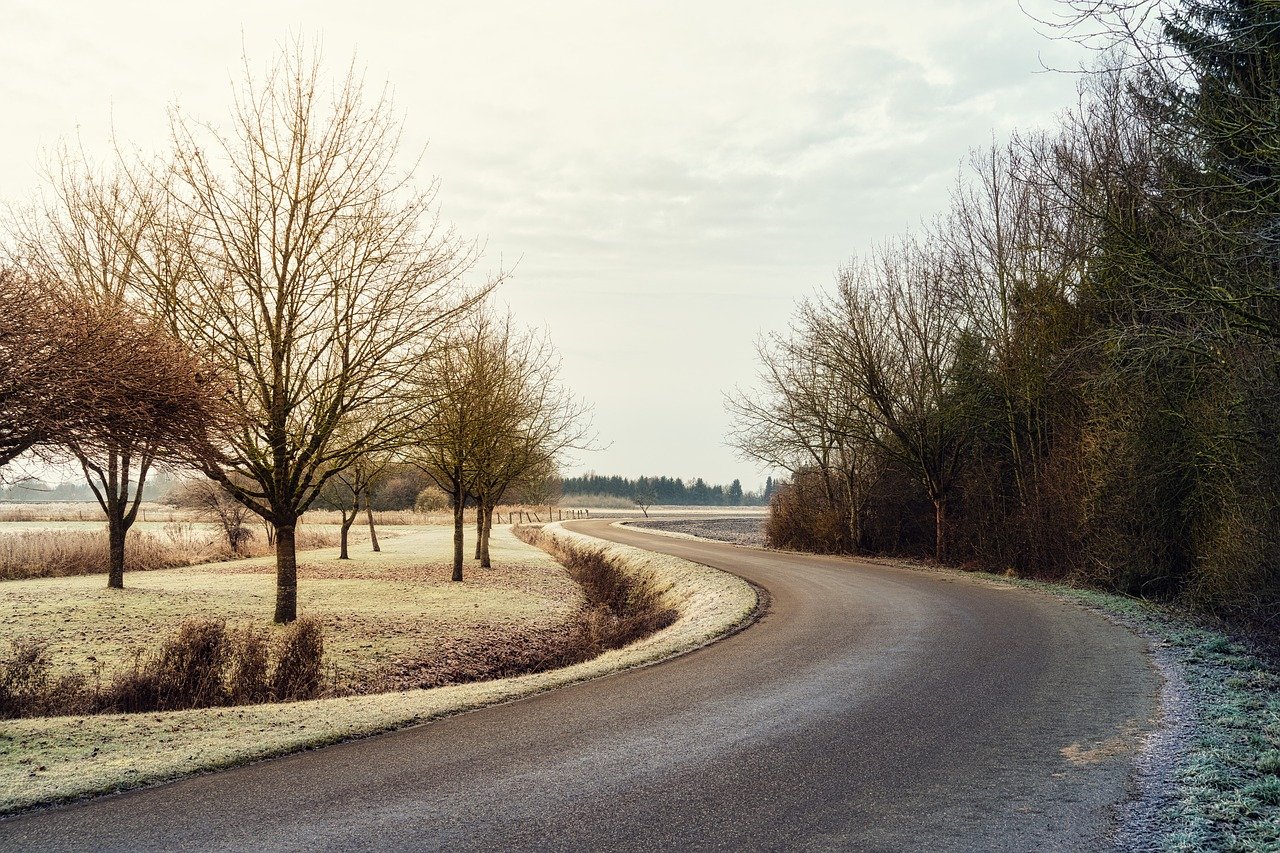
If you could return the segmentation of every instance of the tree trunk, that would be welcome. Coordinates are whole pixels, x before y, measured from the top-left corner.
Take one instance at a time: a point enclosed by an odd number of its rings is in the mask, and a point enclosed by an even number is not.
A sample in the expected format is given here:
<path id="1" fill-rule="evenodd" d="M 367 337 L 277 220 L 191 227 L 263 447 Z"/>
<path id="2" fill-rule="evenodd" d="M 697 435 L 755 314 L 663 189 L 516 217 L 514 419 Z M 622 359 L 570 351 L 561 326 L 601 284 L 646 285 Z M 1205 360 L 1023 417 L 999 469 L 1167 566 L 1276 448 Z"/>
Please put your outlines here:
<path id="1" fill-rule="evenodd" d="M 112 507 L 108 522 L 109 544 L 109 565 L 108 588 L 123 589 L 123 579 L 125 563 L 125 543 L 127 530 L 117 511 L 119 507 Z"/>
<path id="2" fill-rule="evenodd" d="M 355 521 L 357 514 L 357 510 L 353 510 L 349 515 L 343 511 L 340 535 L 340 550 L 339 559 L 350 559 L 348 546 L 349 538 L 349 532 Z"/>
<path id="3" fill-rule="evenodd" d="M 279 624 L 291 623 L 297 619 L 297 573 L 295 523 L 276 526 L 277 597 L 274 621 Z"/>
<path id="4" fill-rule="evenodd" d="M 460 487 L 457 488 L 454 498 L 454 540 L 453 569 L 452 580 L 460 583 L 463 579 L 464 520 L 464 496 Z"/>
<path id="5" fill-rule="evenodd" d="M 481 503 L 477 510 L 482 519 L 479 544 L 481 567 L 486 568 L 491 568 L 489 544 L 493 520 L 493 508 Z"/>
<path id="6" fill-rule="evenodd" d="M 946 498 L 934 498 L 933 502 L 935 507 L 935 558 L 937 562 L 942 563 L 946 560 Z"/>
<path id="7" fill-rule="evenodd" d="M 485 523 L 484 502 L 482 500 L 477 502 L 476 515 L 476 538 L 474 559 L 479 560 L 484 560 L 483 549 Z M 486 565 L 483 561 L 482 565 Z"/>
<path id="8" fill-rule="evenodd" d="M 371 505 L 371 499 L 368 489 L 364 493 L 364 498 L 367 521 L 370 533 L 371 543 L 373 552 L 380 552 L 380 547 L 376 532 L 374 520 Z"/>

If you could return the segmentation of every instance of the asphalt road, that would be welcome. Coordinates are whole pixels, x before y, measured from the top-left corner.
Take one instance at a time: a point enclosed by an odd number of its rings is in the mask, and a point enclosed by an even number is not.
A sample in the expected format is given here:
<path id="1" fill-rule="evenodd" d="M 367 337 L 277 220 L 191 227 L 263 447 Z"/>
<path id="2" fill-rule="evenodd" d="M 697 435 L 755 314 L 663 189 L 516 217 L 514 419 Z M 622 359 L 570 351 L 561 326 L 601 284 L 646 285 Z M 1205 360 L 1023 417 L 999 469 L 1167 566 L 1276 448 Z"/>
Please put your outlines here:
<path id="1" fill-rule="evenodd" d="M 1147 663 L 1142 640 L 1094 615 L 1032 592 L 840 559 L 780 554 L 621 530 L 595 520 L 570 524 L 581 531 L 670 553 L 738 573 L 770 591 L 770 610 L 757 624 L 721 642 L 676 660 L 381 736 L 0 822 L 2 849 L 211 850 L 279 849 L 608 850 L 1102 850 L 1117 804 L 1124 800 L 1135 742 L 1156 711 L 1159 678 Z"/>

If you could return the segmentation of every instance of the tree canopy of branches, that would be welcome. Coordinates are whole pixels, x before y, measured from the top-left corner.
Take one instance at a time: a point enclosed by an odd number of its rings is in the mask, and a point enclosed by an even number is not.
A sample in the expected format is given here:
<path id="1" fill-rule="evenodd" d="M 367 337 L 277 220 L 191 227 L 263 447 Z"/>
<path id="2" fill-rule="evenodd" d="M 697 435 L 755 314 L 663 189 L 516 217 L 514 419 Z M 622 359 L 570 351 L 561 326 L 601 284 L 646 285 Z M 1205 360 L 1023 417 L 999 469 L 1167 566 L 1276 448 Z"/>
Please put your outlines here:
<path id="1" fill-rule="evenodd" d="M 168 285 L 168 267 L 154 259 L 152 242 L 156 233 L 155 200 L 127 179 L 110 179 L 93 175 L 63 150 L 50 184 L 51 198 L 19 218 L 14 231 L 13 258 L 41 280 L 56 282 L 64 295 L 54 300 L 82 316 L 69 318 L 71 329 L 91 333 L 93 342 L 82 340 L 79 355 L 84 361 L 76 369 L 92 378 L 92 392 L 76 401 L 82 408 L 78 425 L 57 443 L 75 457 L 107 519 L 109 542 L 108 586 L 123 587 L 126 535 L 136 518 L 148 474 L 157 463 L 188 463 L 200 457 L 209 430 L 221 421 L 222 384 L 214 381 L 215 373 L 178 340 L 154 312 L 154 293 Z"/>
<path id="2" fill-rule="evenodd" d="M 101 389 L 95 370 L 101 350 L 95 344 L 100 335 L 109 339 L 109 332 L 73 301 L 67 299 L 50 282 L 12 268 L 0 268 L 0 467 L 34 448 L 65 440 L 99 404 L 96 398 Z"/>
<path id="3" fill-rule="evenodd" d="M 570 394 L 559 379 L 560 361 L 547 335 L 517 330 L 510 315 L 501 320 L 492 320 L 484 346 L 489 366 L 487 404 L 493 414 L 486 420 L 487 434 L 482 451 L 477 455 L 473 491 L 477 504 L 477 556 L 483 568 L 491 565 L 489 544 L 494 510 L 513 487 L 522 486 L 527 493 L 536 484 L 552 478 L 566 453 L 589 448 L 592 441 L 590 407 Z"/>
<path id="4" fill-rule="evenodd" d="M 426 355 L 420 368 L 419 399 L 423 402 L 416 417 L 415 460 L 451 498 L 454 514 L 454 582 L 463 580 L 464 509 L 469 498 L 475 500 L 477 515 L 477 557 L 483 566 L 489 566 L 488 540 L 494 509 L 512 485 L 545 477 L 554 470 L 556 460 L 567 451 L 587 446 L 590 440 L 589 410 L 564 390 L 557 379 L 559 363 L 546 337 L 517 331 L 510 317 L 499 318 L 487 310 L 474 314 L 453 338 Z"/>
<path id="5" fill-rule="evenodd" d="M 1078 3 L 1068 32 L 1117 48 L 1082 85 L 1081 98 L 1054 133 L 1021 135 L 973 155 L 944 214 L 918 234 L 841 271 L 835 289 L 801 306 L 790 334 L 770 336 L 761 346 L 761 391 L 738 392 L 729 399 L 740 453 L 793 473 L 774 505 L 779 535 L 820 549 L 917 552 L 929 533 L 935 557 L 1052 577 L 1073 577 L 1127 593 L 1177 599 L 1280 631 L 1280 442 L 1280 230 L 1280 12 L 1274 5 L 1232 0 L 1116 0 Z M 863 477 L 844 469 L 850 458 L 861 459 Z M 927 498 L 935 516 L 927 524 L 919 509 Z M 887 518 L 905 520 L 889 532 Z"/>
<path id="6" fill-rule="evenodd" d="M 476 261 L 476 249 L 438 222 L 434 186 L 420 193 L 395 166 L 399 130 L 386 97 L 367 102 L 360 79 L 350 73 L 332 89 L 321 80 L 318 61 L 297 45 L 258 80 L 246 69 L 246 83 L 237 93 L 228 131 L 198 122 L 175 109 L 172 113 L 172 167 L 165 176 L 165 232 L 181 266 L 181 275 L 155 278 L 169 282 L 159 299 L 179 336 L 231 378 L 228 396 L 235 419 L 202 462 L 203 470 L 275 528 L 277 563 L 276 622 L 296 619 L 297 582 L 295 532 L 299 518 L 330 480 L 367 455 L 396 447 L 410 402 L 401 385 L 429 342 L 469 309 L 478 295 L 466 292 L 462 279 Z"/>

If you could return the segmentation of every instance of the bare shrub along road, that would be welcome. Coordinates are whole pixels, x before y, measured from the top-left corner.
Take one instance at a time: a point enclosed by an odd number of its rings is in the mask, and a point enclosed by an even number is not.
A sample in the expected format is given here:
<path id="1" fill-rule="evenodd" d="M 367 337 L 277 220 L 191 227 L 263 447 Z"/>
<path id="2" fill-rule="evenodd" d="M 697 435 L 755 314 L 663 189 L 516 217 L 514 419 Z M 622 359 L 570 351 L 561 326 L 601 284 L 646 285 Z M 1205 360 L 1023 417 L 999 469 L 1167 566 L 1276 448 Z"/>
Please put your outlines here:
<path id="1" fill-rule="evenodd" d="M 1099 617 L 1039 594 L 842 559 L 782 554 L 648 534 L 589 520 L 567 527 L 734 571 L 769 590 L 771 609 L 756 625 L 717 644 L 674 660 L 391 734 L 0 822 L 0 847 L 7 849 L 635 849 L 1094 850 L 1103 846 L 1142 734 L 1151 726 L 1159 684 L 1139 638 Z"/>

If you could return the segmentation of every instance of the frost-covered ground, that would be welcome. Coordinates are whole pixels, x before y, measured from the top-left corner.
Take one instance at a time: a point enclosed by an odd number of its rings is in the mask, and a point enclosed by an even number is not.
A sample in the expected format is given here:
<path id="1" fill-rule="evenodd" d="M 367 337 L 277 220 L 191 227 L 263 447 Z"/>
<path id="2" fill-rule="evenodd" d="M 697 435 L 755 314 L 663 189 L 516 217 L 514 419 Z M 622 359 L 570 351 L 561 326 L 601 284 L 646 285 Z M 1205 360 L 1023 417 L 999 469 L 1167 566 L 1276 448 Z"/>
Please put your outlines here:
<path id="1" fill-rule="evenodd" d="M 761 516 L 752 518 L 717 518 L 670 520 L 647 520 L 631 522 L 631 526 L 641 527 L 754 547 L 765 547 L 763 527 L 765 519 Z"/>
<path id="2" fill-rule="evenodd" d="M 23 719 L 0 722 L 0 814 L 41 804 L 138 786 L 375 733 L 513 699 L 665 658 L 701 646 L 745 623 L 757 609 L 755 589 L 737 577 L 678 559 L 591 539 L 550 525 L 551 535 L 579 539 L 616 557 L 630 570 L 651 573 L 666 590 L 664 600 L 681 612 L 676 623 L 638 642 L 574 666 L 524 676 L 434 688 L 296 702 L 157 713 Z M 525 566 L 544 561 L 553 572 L 564 571 L 543 552 L 516 540 L 505 527 L 494 527 L 494 545 L 508 550 Z M 317 575 L 303 585 L 317 588 L 325 580 Z M 442 616 L 438 607 L 425 607 L 429 619 Z M 407 534 L 397 548 L 406 549 L 415 541 Z M 431 567 L 415 564 L 406 568 L 408 574 Z M 415 579 L 406 577 L 396 582 L 407 585 Z"/>
<path id="3" fill-rule="evenodd" d="M 1214 629 L 1198 626 L 1183 614 L 1142 601 L 1063 585 L 944 569 L 904 560 L 889 560 L 893 565 L 1036 589 L 1096 610 L 1124 624 L 1150 641 L 1153 661 L 1166 680 L 1161 709 L 1161 727 L 1153 733 L 1134 777 L 1138 796 L 1124 808 L 1114 845 L 1121 851 L 1280 851 L 1280 670 L 1261 652 Z M 763 547 L 762 519 L 699 519 L 695 520 L 649 520 L 629 523 L 680 536 L 692 536 Z"/>
<path id="4" fill-rule="evenodd" d="M 902 561 L 891 561 L 896 565 L 1036 589 L 1095 610 L 1125 625 L 1149 641 L 1154 663 L 1166 680 L 1161 706 L 1161 726 L 1152 735 L 1135 777 L 1137 797 L 1124 808 L 1114 845 L 1120 851 L 1280 851 L 1280 672 L 1259 650 L 1210 628 L 1198 626 L 1178 612 L 1135 599 L 1056 584 L 938 568 Z"/>

